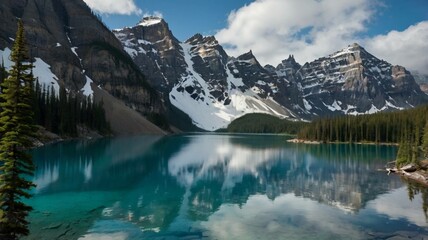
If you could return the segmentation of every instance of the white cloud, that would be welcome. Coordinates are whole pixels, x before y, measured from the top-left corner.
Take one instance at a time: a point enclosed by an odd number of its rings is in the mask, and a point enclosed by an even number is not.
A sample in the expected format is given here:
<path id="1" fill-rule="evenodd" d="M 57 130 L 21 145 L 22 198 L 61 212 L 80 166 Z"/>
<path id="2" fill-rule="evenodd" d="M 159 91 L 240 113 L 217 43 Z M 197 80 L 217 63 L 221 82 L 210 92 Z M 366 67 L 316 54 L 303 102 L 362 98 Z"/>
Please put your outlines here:
<path id="1" fill-rule="evenodd" d="M 340 1 L 332 0 L 260 0 L 256 1 L 231 13 L 228 19 L 228 27 L 219 31 L 216 36 L 220 42 L 229 46 L 226 50 L 232 55 L 238 55 L 251 49 L 262 64 L 270 63 L 276 64 L 290 54 L 294 54 L 298 61 L 303 62 L 310 61 L 335 51 L 350 44 L 357 34 L 365 30 L 365 24 L 373 15 L 372 7 L 373 1 L 369 0 Z"/>
<path id="2" fill-rule="evenodd" d="M 251 49 L 262 65 L 267 63 L 275 65 L 292 53 L 301 64 L 335 52 L 355 42 L 359 43 L 376 56 L 392 63 L 402 65 L 409 69 L 417 70 L 428 74 L 428 22 L 422 22 L 401 32 L 393 31 L 385 35 L 368 38 L 360 37 L 367 29 L 368 24 L 375 15 L 378 7 L 383 2 L 370 0 L 357 0 L 351 1 L 329 0 L 257 0 L 252 3 L 230 13 L 227 27 L 217 32 L 216 37 L 230 55 L 237 56 Z"/>
<path id="3" fill-rule="evenodd" d="M 102 13 L 109 14 L 118 14 L 127 15 L 136 14 L 140 15 L 142 14 L 142 10 L 136 6 L 134 0 L 84 0 L 88 5 L 91 8 L 95 11 Z"/>
<path id="4" fill-rule="evenodd" d="M 424 21 L 409 27 L 405 30 L 400 32 L 398 31 L 392 31 L 385 35 L 380 35 L 365 41 L 365 45 L 367 50 L 377 57 L 382 58 L 393 64 L 396 64 L 404 66 L 410 70 L 416 70 L 424 74 L 428 74 L 428 21 Z"/>
<path id="5" fill-rule="evenodd" d="M 154 11 L 153 13 L 148 12 L 144 13 L 143 17 L 149 17 L 153 16 L 161 18 L 163 18 L 163 14 L 162 13 L 158 11 Z"/>

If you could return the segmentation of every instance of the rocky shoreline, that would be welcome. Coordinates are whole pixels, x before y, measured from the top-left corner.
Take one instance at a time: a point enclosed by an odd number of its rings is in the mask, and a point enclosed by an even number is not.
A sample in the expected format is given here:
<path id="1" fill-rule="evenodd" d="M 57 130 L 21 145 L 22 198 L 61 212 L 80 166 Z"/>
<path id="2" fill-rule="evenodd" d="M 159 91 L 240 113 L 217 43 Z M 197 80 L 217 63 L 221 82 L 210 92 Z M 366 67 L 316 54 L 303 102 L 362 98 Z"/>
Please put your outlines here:
<path id="1" fill-rule="evenodd" d="M 313 141 L 307 140 L 295 138 L 296 139 L 290 139 L 286 141 L 289 142 L 293 143 L 312 144 L 324 144 L 322 143 L 331 144 L 347 144 L 351 142 L 331 142 Z M 400 144 L 394 143 L 388 143 L 382 142 L 378 143 L 374 142 L 352 142 L 353 144 L 366 145 L 378 145 L 393 146 L 397 146 Z"/>
<path id="2" fill-rule="evenodd" d="M 33 144 L 33 148 L 41 147 L 46 145 L 73 139 L 95 139 L 99 138 L 106 137 L 106 136 L 82 126 L 78 125 L 80 126 L 77 126 L 78 132 L 78 136 L 75 137 L 61 136 L 52 132 L 51 132 L 40 126 L 38 126 L 38 127 L 37 134 L 36 132 L 37 137 L 32 139 Z"/>
<path id="3" fill-rule="evenodd" d="M 417 166 L 413 164 L 409 164 L 404 166 L 400 168 L 394 167 L 386 167 L 386 171 L 388 172 L 388 176 L 391 173 L 397 174 L 409 180 L 411 180 L 419 183 L 427 187 L 428 187 L 428 159 L 420 161 L 420 162 Z"/>
<path id="4" fill-rule="evenodd" d="M 287 142 L 294 143 L 311 144 L 321 144 L 321 142 L 319 141 L 312 141 L 300 139 L 288 139 L 290 140 L 287 140 Z"/>

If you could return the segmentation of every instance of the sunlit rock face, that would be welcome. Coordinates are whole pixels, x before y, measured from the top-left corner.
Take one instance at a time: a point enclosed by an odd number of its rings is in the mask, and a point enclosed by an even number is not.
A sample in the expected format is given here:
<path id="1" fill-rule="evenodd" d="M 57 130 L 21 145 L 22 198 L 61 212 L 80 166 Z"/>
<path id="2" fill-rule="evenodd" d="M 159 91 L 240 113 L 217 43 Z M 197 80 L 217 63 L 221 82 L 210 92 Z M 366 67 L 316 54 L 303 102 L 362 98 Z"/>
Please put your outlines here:
<path id="1" fill-rule="evenodd" d="M 364 48 L 357 44 L 352 44 L 350 46 L 330 55 L 305 64 L 301 67 L 294 65 L 294 71 L 281 72 L 286 78 L 288 77 L 297 82 L 302 91 L 305 104 L 305 109 L 312 113 L 323 115 L 327 113 L 332 114 L 349 114 L 353 115 L 362 114 L 368 114 L 383 111 L 388 111 L 409 108 L 423 103 L 427 101 L 426 96 L 420 89 L 413 77 L 403 66 L 394 66 L 387 62 L 379 59 L 367 52 Z M 289 62 L 288 66 L 293 65 Z"/>
<path id="2" fill-rule="evenodd" d="M 143 114 L 162 111 L 162 103 L 146 82 L 145 77 L 135 65 L 132 60 L 124 50 L 121 43 L 115 36 L 99 19 L 82 0 L 30 0 L 26 1 L 16 0 L 6 0 L 0 2 L 0 54 L 3 59 L 8 59 L 7 50 L 12 48 L 17 28 L 17 19 L 23 20 L 30 56 L 37 62 L 33 71 L 41 84 L 50 91 L 52 86 L 58 94 L 60 86 L 66 88 L 71 93 L 77 95 L 92 96 L 95 87 L 106 91 L 110 94 L 123 101 L 129 106 Z"/>
<path id="3" fill-rule="evenodd" d="M 156 17 L 147 17 L 134 27 L 115 30 L 114 32 L 136 64 L 148 77 L 157 90 L 163 93 L 165 100 L 188 115 L 197 127 L 210 131 L 224 127 L 234 119 L 247 113 L 261 112 L 285 118 L 309 120 L 320 116 L 349 114 L 354 115 L 409 108 L 428 102 L 428 97 L 421 90 L 410 73 L 404 67 L 392 65 L 373 56 L 358 44 L 353 44 L 328 56 L 300 65 L 291 55 L 275 67 L 271 65 L 261 66 L 251 50 L 237 57 L 228 56 L 224 49 L 213 36 L 204 36 L 196 34 L 182 43 L 175 38 L 164 20 Z"/>
<path id="4" fill-rule="evenodd" d="M 224 49 L 213 36 L 204 36 L 196 34 L 184 42 L 179 42 L 172 34 L 166 22 L 162 19 L 155 17 L 145 17 L 134 27 L 114 30 L 115 35 L 122 43 L 125 49 L 149 80 L 152 85 L 164 96 L 164 101 L 185 113 L 190 117 L 194 125 L 202 129 L 211 131 L 226 127 L 234 119 L 248 113 L 258 112 L 270 114 L 283 118 L 291 118 L 295 119 L 297 115 L 276 101 L 273 97 L 273 92 L 278 90 L 277 84 L 263 82 L 262 79 L 269 81 L 274 77 L 261 66 L 253 55 L 245 54 L 235 59 L 228 56 Z M 174 123 L 177 118 L 170 118 Z"/>

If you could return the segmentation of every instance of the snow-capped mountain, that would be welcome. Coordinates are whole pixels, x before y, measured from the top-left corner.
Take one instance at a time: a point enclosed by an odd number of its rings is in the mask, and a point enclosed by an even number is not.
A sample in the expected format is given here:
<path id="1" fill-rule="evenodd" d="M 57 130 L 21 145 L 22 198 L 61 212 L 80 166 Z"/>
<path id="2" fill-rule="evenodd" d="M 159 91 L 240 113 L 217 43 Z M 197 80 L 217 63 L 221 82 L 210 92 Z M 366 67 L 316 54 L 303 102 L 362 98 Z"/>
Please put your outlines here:
<path id="1" fill-rule="evenodd" d="M 184 42 L 180 42 L 174 37 L 165 21 L 157 17 L 144 17 L 140 23 L 133 27 L 115 30 L 114 33 L 122 43 L 125 49 L 156 89 L 163 94 L 165 101 L 187 114 L 198 127 L 207 130 L 215 130 L 226 126 L 234 119 L 248 113 L 261 112 L 292 119 L 311 119 L 318 116 L 346 114 L 364 114 L 408 108 L 428 102 L 427 95 L 422 92 L 412 76 L 404 67 L 392 65 L 373 56 L 358 44 L 354 44 L 328 56 L 300 66 L 291 55 L 276 67 L 269 65 L 262 67 L 251 51 L 237 57 L 228 56 L 222 47 L 213 36 L 204 36 L 197 34 Z"/>
<path id="2" fill-rule="evenodd" d="M 14 1 L 0 1 L 0 56 L 3 60 L 6 67 L 10 67 L 9 57 L 13 44 L 17 28 L 17 19 L 22 19 L 30 55 L 34 62 L 33 74 L 43 86 L 49 90 L 53 87 L 58 95 L 60 86 L 65 88 L 71 94 L 75 95 L 90 96 L 97 100 L 103 99 L 106 107 L 114 102 L 116 109 L 106 111 L 107 118 L 110 122 L 114 132 L 120 134 L 125 132 L 144 133 L 150 132 L 143 128 L 146 123 L 151 127 L 155 127 L 140 115 L 135 113 L 135 118 L 131 117 L 133 126 L 124 124 L 119 113 L 123 110 L 129 112 L 144 114 L 163 111 L 163 105 L 159 97 L 146 81 L 144 76 L 132 60 L 124 50 L 121 43 L 82 0 L 40 0 Z M 141 124 L 141 128 L 135 126 Z"/>
<path id="3" fill-rule="evenodd" d="M 258 112 L 272 114 L 283 118 L 293 116 L 286 108 L 276 102 L 270 95 L 275 86 L 261 81 L 261 79 L 270 79 L 268 72 L 262 68 L 255 58 L 249 58 L 245 54 L 235 59 L 229 57 L 214 37 L 207 37 L 197 34 L 183 43 L 179 42 L 172 34 L 164 20 L 156 17 L 146 17 L 137 25 L 131 28 L 118 29 L 113 31 L 134 61 L 147 76 L 152 85 L 164 94 L 165 100 L 188 115 L 196 126 L 202 129 L 212 131 L 226 126 L 234 119 L 247 113 Z M 248 72 L 267 75 L 262 77 L 249 76 Z M 270 90 L 269 94 L 257 85 L 266 85 Z"/>
<path id="4" fill-rule="evenodd" d="M 352 44 L 350 46 L 330 55 L 305 64 L 301 67 L 297 65 L 290 67 L 288 72 L 281 71 L 283 68 L 281 64 L 277 67 L 277 73 L 297 83 L 303 96 L 304 108 L 308 113 L 320 115 L 331 114 L 361 114 L 374 113 L 379 111 L 409 108 L 418 105 L 427 101 L 426 95 L 422 93 L 411 74 L 404 67 L 391 65 L 385 61 L 379 59 L 369 53 L 363 48 L 357 44 Z"/>

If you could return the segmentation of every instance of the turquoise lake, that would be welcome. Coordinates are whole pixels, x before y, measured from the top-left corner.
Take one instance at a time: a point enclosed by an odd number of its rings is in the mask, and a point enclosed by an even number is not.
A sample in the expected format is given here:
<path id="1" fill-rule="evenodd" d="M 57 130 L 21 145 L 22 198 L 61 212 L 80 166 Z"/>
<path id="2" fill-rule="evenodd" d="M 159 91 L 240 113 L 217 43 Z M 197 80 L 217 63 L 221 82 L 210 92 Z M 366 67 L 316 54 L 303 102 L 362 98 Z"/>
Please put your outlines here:
<path id="1" fill-rule="evenodd" d="M 397 147 L 353 144 L 328 144 L 310 145 L 287 143 L 287 137 L 274 135 L 243 135 L 189 134 L 163 137 L 147 136 L 64 142 L 35 149 L 31 152 L 37 168 L 33 180 L 38 186 L 33 190 L 34 197 L 26 202 L 35 208 L 29 217 L 31 235 L 23 239 L 94 239 L 98 240 L 169 239 L 383 239 L 402 237 L 420 239 L 428 237 L 427 211 L 428 203 L 428 190 L 407 182 L 399 177 L 377 170 L 384 168 L 385 164 L 395 158 Z"/>

